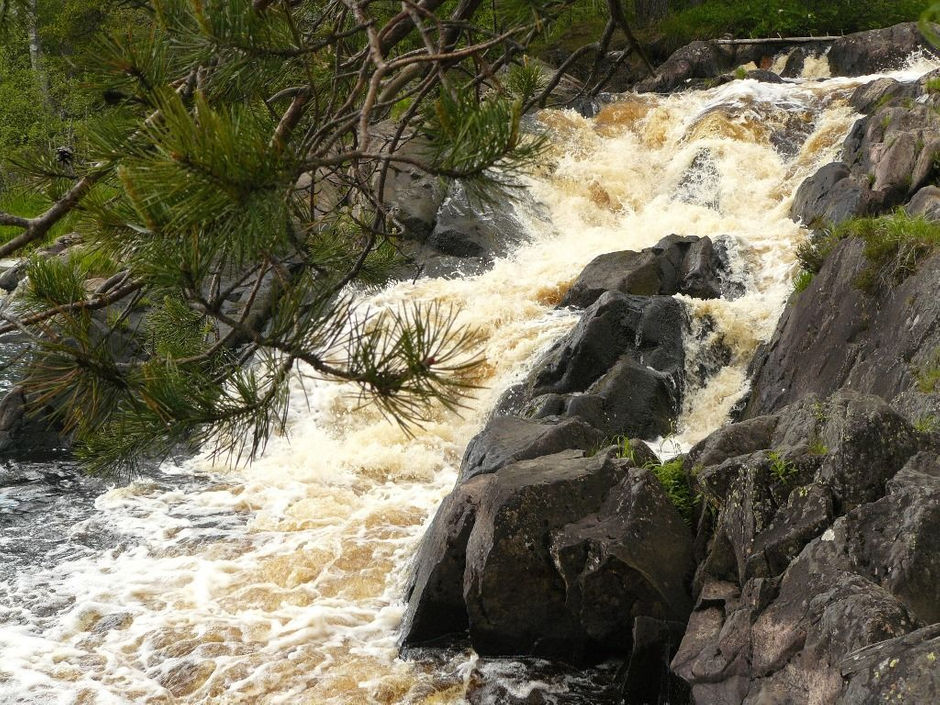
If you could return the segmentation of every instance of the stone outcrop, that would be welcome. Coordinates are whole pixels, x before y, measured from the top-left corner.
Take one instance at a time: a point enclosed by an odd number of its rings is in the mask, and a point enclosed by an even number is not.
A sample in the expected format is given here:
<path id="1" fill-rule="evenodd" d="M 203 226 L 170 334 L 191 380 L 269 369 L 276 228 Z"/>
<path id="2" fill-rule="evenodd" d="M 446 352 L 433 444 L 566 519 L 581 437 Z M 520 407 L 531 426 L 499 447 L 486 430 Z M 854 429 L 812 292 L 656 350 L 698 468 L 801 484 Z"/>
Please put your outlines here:
<path id="1" fill-rule="evenodd" d="M 672 668 L 691 685 L 694 703 L 754 703 L 786 696 L 797 702 L 835 703 L 843 694 L 843 663 L 857 650 L 939 620 L 940 588 L 932 577 L 940 571 L 940 547 L 935 536 L 940 524 L 940 456 L 937 448 L 879 398 L 844 391 L 826 400 L 809 397 L 774 414 L 718 430 L 689 453 L 699 488 L 717 515 L 712 529 L 706 521 L 699 528 L 711 537 L 696 577 L 697 605 Z"/>
<path id="2" fill-rule="evenodd" d="M 547 352 L 524 382 L 507 391 L 497 408 L 496 415 L 514 414 L 532 418 L 576 417 L 610 437 L 620 435 L 650 438 L 667 431 L 678 410 L 681 399 L 681 376 L 684 364 L 683 331 L 686 325 L 686 315 L 682 305 L 672 297 L 654 296 L 634 296 L 608 291 L 587 308 L 575 328 Z"/>
<path id="3" fill-rule="evenodd" d="M 856 216 L 881 214 L 910 201 L 936 178 L 936 164 L 940 151 L 940 121 L 936 109 L 940 104 L 940 96 L 927 87 L 932 75 L 904 84 L 887 77 L 859 87 L 849 102 L 866 116 L 856 122 L 844 143 L 840 161 L 826 165 L 799 186 L 791 207 L 790 216 L 810 228 L 837 224 Z"/>
<path id="4" fill-rule="evenodd" d="M 670 235 L 652 247 L 636 252 L 629 250 L 602 254 L 590 262 L 562 299 L 561 306 L 587 307 L 594 303 L 605 291 L 617 291 L 621 293 L 648 296 L 682 293 L 693 297 L 707 299 L 720 297 L 722 290 L 722 282 L 727 268 L 709 238 L 705 237 Z"/>
<path id="5" fill-rule="evenodd" d="M 847 35 L 834 41 L 828 53 L 830 69 L 833 76 L 861 76 L 901 67 L 904 61 L 917 51 L 933 52 L 935 48 L 925 39 L 916 22 L 908 22 L 885 28 L 870 30 Z"/>
<path id="6" fill-rule="evenodd" d="M 772 339 L 754 361 L 752 390 L 743 414 L 745 418 L 770 413 L 813 392 L 826 396 L 844 387 L 881 396 L 914 419 L 940 413 L 938 396 L 922 389 L 920 379 L 936 362 L 935 357 L 940 347 L 940 301 L 935 293 L 940 289 L 940 253 L 920 263 L 915 274 L 874 295 L 860 291 L 856 284 L 859 274 L 870 266 L 861 241 L 850 239 L 839 244 L 805 291 L 794 297 L 784 311 Z"/>

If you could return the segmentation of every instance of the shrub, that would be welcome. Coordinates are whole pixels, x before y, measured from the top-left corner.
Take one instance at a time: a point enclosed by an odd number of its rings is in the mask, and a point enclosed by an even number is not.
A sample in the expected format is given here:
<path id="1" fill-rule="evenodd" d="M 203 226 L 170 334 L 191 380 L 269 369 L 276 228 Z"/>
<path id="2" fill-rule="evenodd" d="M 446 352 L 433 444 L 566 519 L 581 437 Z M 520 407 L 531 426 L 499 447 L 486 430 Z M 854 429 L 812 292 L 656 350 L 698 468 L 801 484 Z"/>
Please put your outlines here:
<path id="1" fill-rule="evenodd" d="M 644 466 L 655 475 L 663 487 L 670 500 L 686 524 L 692 526 L 693 512 L 698 502 L 692 491 L 690 480 L 684 469 L 684 460 L 681 456 L 668 461 Z"/>

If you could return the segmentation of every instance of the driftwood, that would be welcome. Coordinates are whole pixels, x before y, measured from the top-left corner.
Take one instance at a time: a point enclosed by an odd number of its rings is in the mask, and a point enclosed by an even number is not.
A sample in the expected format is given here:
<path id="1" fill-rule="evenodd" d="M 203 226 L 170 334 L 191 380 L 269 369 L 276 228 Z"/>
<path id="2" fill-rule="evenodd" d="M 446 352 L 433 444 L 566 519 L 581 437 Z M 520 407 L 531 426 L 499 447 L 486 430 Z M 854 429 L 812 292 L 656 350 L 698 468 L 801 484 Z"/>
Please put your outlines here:
<path id="1" fill-rule="evenodd" d="M 809 37 L 780 37 L 758 38 L 730 39 L 721 39 L 713 40 L 714 44 L 725 45 L 741 45 L 774 44 L 804 43 L 834 41 L 843 38 L 839 36 L 825 35 L 827 36 Z"/>

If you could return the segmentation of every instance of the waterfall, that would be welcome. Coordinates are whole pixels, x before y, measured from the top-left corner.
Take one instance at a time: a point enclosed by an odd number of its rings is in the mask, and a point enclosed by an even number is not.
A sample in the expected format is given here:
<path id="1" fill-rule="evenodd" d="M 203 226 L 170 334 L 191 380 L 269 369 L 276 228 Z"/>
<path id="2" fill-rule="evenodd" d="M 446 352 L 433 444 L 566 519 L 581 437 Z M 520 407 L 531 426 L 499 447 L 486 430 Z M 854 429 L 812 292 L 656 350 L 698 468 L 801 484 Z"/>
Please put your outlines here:
<path id="1" fill-rule="evenodd" d="M 769 339 L 793 283 L 796 247 L 806 233 L 787 216 L 792 194 L 803 179 L 834 158 L 856 117 L 846 100 L 867 77 L 768 84 L 748 80 L 670 96 L 617 96 L 590 119 L 570 111 L 542 111 L 533 126 L 549 135 L 551 148 L 542 167 L 525 178 L 531 198 L 520 201 L 514 215 L 531 240 L 483 274 L 467 278 L 404 280 L 379 291 L 358 291 L 361 304 L 376 312 L 412 301 L 438 301 L 461 308 L 460 321 L 479 330 L 483 344 L 482 388 L 460 416 L 444 410 L 410 436 L 340 383 L 298 381 L 292 392 L 289 436 L 274 438 L 257 461 L 230 470 L 207 455 L 164 467 L 155 475 L 112 489 L 63 467 L 48 470 L 60 479 L 55 489 L 25 491 L 0 485 L 0 703 L 178 703 L 461 704 L 475 656 L 465 652 L 434 663 L 399 660 L 396 631 L 403 612 L 402 591 L 412 554 L 438 504 L 452 488 L 463 450 L 504 388 L 523 377 L 540 353 L 578 320 L 575 312 L 554 309 L 564 292 L 590 260 L 603 252 L 648 247 L 670 233 L 709 236 L 724 244 L 739 297 L 707 301 L 684 298 L 693 322 L 686 342 L 689 365 L 685 406 L 674 433 L 659 444 L 684 449 L 721 424 L 747 387 L 746 366 L 758 344 Z M 908 80 L 935 67 L 920 61 L 891 76 Z"/>

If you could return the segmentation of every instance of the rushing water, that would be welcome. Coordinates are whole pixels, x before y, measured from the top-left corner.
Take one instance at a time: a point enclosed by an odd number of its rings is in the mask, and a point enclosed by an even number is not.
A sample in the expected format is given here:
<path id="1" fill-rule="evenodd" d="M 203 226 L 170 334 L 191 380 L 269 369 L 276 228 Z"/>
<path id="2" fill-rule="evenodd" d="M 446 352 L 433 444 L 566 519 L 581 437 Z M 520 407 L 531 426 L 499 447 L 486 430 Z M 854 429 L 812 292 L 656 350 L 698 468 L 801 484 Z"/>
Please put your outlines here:
<path id="1" fill-rule="evenodd" d="M 835 157 L 855 116 L 845 103 L 853 88 L 872 77 L 773 84 L 739 81 L 709 90 L 673 96 L 623 95 L 590 120 L 571 112 L 545 111 L 536 117 L 555 145 L 545 167 L 529 180 L 536 206 L 516 214 L 532 240 L 484 274 L 464 279 L 424 279 L 361 295 L 373 311 L 420 299 L 461 305 L 462 321 L 478 328 L 484 341 L 486 387 L 461 417 L 443 411 L 411 439 L 339 384 L 309 383 L 294 389 L 289 437 L 274 438 L 260 460 L 230 471 L 201 457 L 122 487 L 108 488 L 67 466 L 5 467 L 0 477 L 0 703 L 123 703 L 462 704 L 470 681 L 483 674 L 523 693 L 527 685 L 512 682 L 513 664 L 479 664 L 470 652 L 422 662 L 397 659 L 397 629 L 403 610 L 401 595 L 410 557 L 440 500 L 453 486 L 462 451 L 502 389 L 525 373 L 540 351 L 571 327 L 577 315 L 553 309 L 566 288 L 593 257 L 606 251 L 647 247 L 669 233 L 724 236 L 744 295 L 730 301 L 686 300 L 694 321 L 687 342 L 690 365 L 686 406 L 674 436 L 657 442 L 666 451 L 683 448 L 719 426 L 746 387 L 745 366 L 756 345 L 769 337 L 791 285 L 795 247 L 804 233 L 786 217 L 793 191 L 806 176 Z M 727 365 L 703 380 L 695 362 L 717 345 L 726 351 Z M 545 686 L 563 704 L 576 677 Z M 935 67 L 919 62 L 898 76 L 910 78 Z"/>

